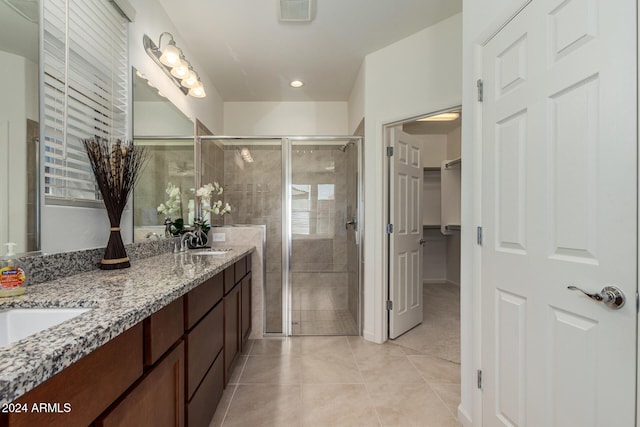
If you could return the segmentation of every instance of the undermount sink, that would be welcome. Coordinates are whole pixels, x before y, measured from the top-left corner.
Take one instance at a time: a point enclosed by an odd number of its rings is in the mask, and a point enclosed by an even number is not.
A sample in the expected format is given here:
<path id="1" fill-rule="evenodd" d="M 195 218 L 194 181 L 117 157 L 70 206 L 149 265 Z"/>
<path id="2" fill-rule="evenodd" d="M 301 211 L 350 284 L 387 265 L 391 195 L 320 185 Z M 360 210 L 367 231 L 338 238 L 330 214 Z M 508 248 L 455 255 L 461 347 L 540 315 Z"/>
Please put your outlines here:
<path id="1" fill-rule="evenodd" d="M 227 248 L 208 248 L 206 249 L 195 250 L 191 251 L 194 255 L 225 255 L 233 249 Z"/>
<path id="2" fill-rule="evenodd" d="M 31 335 L 62 323 L 90 310 L 90 308 L 14 308 L 12 309 L 0 310 L 0 347 L 7 346 Z"/>

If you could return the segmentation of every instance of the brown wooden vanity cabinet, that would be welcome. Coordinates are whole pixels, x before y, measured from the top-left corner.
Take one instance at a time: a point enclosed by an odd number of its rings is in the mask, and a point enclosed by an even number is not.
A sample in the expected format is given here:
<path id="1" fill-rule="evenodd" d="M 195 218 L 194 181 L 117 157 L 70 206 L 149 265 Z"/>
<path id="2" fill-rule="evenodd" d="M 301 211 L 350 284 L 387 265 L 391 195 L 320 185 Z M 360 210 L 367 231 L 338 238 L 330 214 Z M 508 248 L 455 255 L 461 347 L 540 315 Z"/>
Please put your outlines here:
<path id="1" fill-rule="evenodd" d="M 152 369 L 148 370 L 140 380 L 132 388 L 95 422 L 95 427 L 122 427 L 139 426 L 170 427 L 174 426 L 181 427 L 185 425 L 184 406 L 184 344 L 181 338 L 178 343 Z"/>
<path id="2" fill-rule="evenodd" d="M 224 274 L 225 278 L 224 315 L 225 344 L 224 349 L 225 373 L 225 385 L 228 384 L 230 378 L 236 362 L 245 345 L 251 331 L 251 254 L 237 261 L 232 267 L 225 269 Z M 229 284 L 233 282 L 233 287 Z"/>
<path id="3" fill-rule="evenodd" d="M 221 273 L 207 281 L 184 296 L 185 306 L 185 352 L 187 361 L 185 378 L 186 382 L 186 418 L 188 426 L 206 426 L 212 417 L 222 394 L 224 386 L 223 365 L 224 322 L 223 301 L 223 274 Z"/>
<path id="4" fill-rule="evenodd" d="M 247 342 L 250 334 L 252 325 L 251 321 L 252 317 L 252 303 L 251 298 L 252 289 L 251 272 L 248 272 L 246 276 L 242 280 L 240 284 L 241 289 L 241 315 L 240 320 L 241 342 L 241 350 L 244 351 Z"/>
<path id="5" fill-rule="evenodd" d="M 0 414 L 0 426 L 80 426 L 93 425 L 97 427 L 128 426 L 207 426 L 214 413 L 240 353 L 244 347 L 251 330 L 251 256 L 247 255 L 216 275 L 70 366 L 18 399 L 13 403 L 32 405 L 36 403 L 59 404 L 61 413 L 39 412 Z"/>
<path id="6" fill-rule="evenodd" d="M 240 286 L 235 286 L 224 296 L 224 350 L 225 372 L 225 385 L 228 384 L 233 369 L 240 352 L 240 326 L 239 322 L 240 316 Z"/>
<path id="7" fill-rule="evenodd" d="M 143 320 L 144 330 L 144 357 L 145 367 L 151 366 L 158 361 L 161 356 L 181 338 L 184 332 L 183 310 L 183 299 L 179 298 L 150 316 Z"/>

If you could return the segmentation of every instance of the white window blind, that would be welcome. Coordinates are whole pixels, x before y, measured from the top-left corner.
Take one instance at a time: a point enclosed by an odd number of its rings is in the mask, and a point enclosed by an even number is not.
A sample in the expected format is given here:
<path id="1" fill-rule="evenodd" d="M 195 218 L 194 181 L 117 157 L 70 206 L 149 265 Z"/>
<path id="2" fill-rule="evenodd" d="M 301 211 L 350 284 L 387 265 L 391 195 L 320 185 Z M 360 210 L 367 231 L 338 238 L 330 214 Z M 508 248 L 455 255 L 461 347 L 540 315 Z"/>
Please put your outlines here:
<path id="1" fill-rule="evenodd" d="M 128 57 L 128 22 L 109 0 L 44 0 L 43 23 L 43 50 L 42 54 L 44 91 L 44 159 L 45 195 L 47 199 L 78 200 L 98 200 L 100 196 L 94 178 L 89 161 L 82 145 L 82 139 L 97 136 L 109 139 L 126 139 L 128 135 L 129 74 Z"/>

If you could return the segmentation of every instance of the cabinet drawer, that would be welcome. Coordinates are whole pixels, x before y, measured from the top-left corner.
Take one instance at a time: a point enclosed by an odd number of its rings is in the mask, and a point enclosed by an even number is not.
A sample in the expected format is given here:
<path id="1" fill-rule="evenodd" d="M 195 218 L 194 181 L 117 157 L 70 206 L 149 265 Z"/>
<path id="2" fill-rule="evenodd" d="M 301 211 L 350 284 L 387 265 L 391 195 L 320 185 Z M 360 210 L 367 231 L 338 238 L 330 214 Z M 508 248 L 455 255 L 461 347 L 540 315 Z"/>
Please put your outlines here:
<path id="1" fill-rule="evenodd" d="M 235 278 L 235 264 L 228 267 L 223 271 L 224 279 L 224 293 L 227 294 L 234 287 L 236 283 Z"/>
<path id="2" fill-rule="evenodd" d="M 237 282 L 241 280 L 246 274 L 248 270 L 247 269 L 247 258 L 246 256 L 234 263 L 234 267 L 235 281 Z"/>
<path id="3" fill-rule="evenodd" d="M 96 427 L 137 426 L 180 426 L 184 426 L 184 383 L 183 379 L 184 365 L 184 345 L 182 341 L 169 353 L 150 371 L 121 399 L 105 414 L 95 423 Z"/>
<path id="4" fill-rule="evenodd" d="M 224 275 L 222 272 L 208 280 L 185 295 L 184 299 L 185 317 L 185 328 L 189 330 L 215 305 L 221 300 L 224 294 Z"/>
<path id="5" fill-rule="evenodd" d="M 139 323 L 83 358 L 15 401 L 26 404 L 31 408 L 33 403 L 69 403 L 71 411 L 67 413 L 35 412 L 19 414 L 13 413 L 8 415 L 8 424 L 12 426 L 86 426 L 92 422 L 140 377 L 143 371 L 142 324 Z"/>
<path id="6" fill-rule="evenodd" d="M 187 426 L 192 427 L 208 426 L 215 412 L 217 406 L 222 396 L 224 385 L 224 366 L 222 353 L 220 354 L 209 371 L 207 373 L 201 385 L 191 400 L 187 405 Z"/>
<path id="7" fill-rule="evenodd" d="M 186 335 L 187 386 L 187 399 L 190 399 L 218 354 L 220 353 L 223 343 L 224 323 L 223 312 L 223 305 L 221 302 L 208 313 L 199 324 L 198 323 L 192 331 Z"/>
<path id="8" fill-rule="evenodd" d="M 145 366 L 151 366 L 183 335 L 184 329 L 184 322 L 183 299 L 179 298 L 144 320 L 144 358 Z"/>
<path id="9" fill-rule="evenodd" d="M 224 354 L 225 376 L 225 385 L 229 381 L 235 362 L 241 348 L 240 341 L 240 312 L 241 308 L 240 303 L 240 286 L 236 286 L 231 292 L 224 297 Z"/>
<path id="10" fill-rule="evenodd" d="M 242 338 L 241 345 L 243 351 L 244 349 L 245 343 L 249 336 L 251 331 L 252 309 L 251 297 L 252 276 L 250 271 L 241 281 L 241 311 L 240 322 L 241 338 Z"/>

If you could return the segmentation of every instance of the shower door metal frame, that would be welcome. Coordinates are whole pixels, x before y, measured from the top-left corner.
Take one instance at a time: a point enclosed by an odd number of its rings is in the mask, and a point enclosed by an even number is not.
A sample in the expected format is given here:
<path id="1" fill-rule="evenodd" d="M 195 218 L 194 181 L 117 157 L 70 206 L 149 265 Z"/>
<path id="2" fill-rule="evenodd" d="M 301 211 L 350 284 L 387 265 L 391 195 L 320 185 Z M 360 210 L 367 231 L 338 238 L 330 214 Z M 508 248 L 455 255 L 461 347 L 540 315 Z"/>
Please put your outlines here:
<path id="1" fill-rule="evenodd" d="M 291 336 L 292 293 L 291 282 L 291 267 L 290 263 L 292 242 L 291 223 L 291 207 L 292 161 L 291 153 L 292 142 L 300 142 L 304 141 L 315 142 L 315 145 L 324 145 L 328 142 L 343 141 L 347 144 L 353 141 L 357 150 L 357 198 L 356 203 L 357 209 L 356 242 L 357 248 L 358 298 L 357 329 L 358 335 L 362 334 L 363 303 L 362 298 L 362 247 L 361 243 L 364 224 L 363 206 L 362 159 L 362 145 L 363 137 L 349 135 L 337 136 L 232 136 L 203 135 L 193 138 L 199 140 L 194 145 L 196 164 L 201 165 L 202 159 L 202 141 L 280 141 L 282 158 L 282 237 L 282 333 L 266 332 L 266 294 L 266 262 L 263 262 L 263 308 L 263 328 L 262 335 L 268 337 Z"/>

